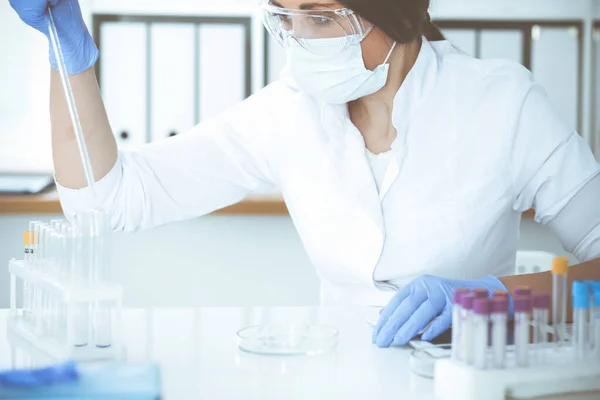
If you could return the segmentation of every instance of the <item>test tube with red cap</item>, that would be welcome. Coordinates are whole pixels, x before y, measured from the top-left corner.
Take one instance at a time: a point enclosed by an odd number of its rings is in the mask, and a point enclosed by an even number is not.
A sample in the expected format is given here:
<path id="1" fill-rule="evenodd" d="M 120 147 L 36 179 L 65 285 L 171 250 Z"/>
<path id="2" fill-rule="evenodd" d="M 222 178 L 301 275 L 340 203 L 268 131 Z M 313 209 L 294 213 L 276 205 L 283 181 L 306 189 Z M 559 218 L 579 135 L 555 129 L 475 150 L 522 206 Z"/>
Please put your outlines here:
<path id="1" fill-rule="evenodd" d="M 473 293 L 475 297 L 475 299 L 487 299 L 488 297 L 488 292 L 486 289 L 480 288 L 478 288 L 473 290 Z"/>
<path id="2" fill-rule="evenodd" d="M 508 298 L 504 298 L 501 296 L 494 296 L 491 301 L 492 344 L 492 364 L 494 368 L 505 368 L 507 332 Z"/>
<path id="3" fill-rule="evenodd" d="M 531 309 L 531 299 L 528 297 L 522 296 L 524 297 L 516 297 L 514 301 L 514 308 L 515 312 L 514 317 L 515 322 L 514 331 L 514 339 L 516 359 L 517 366 L 524 367 L 528 365 L 529 337 L 530 328 L 529 324 Z"/>
<path id="4" fill-rule="evenodd" d="M 461 297 L 466 294 L 468 294 L 468 290 L 460 288 L 455 290 L 453 297 L 452 322 L 452 351 L 451 355 L 452 359 L 456 361 L 460 360 L 460 347 L 461 329 L 462 323 L 461 316 L 462 308 L 461 301 L 462 301 Z"/>
<path id="5" fill-rule="evenodd" d="M 474 366 L 479 369 L 486 369 L 486 363 L 488 342 L 490 307 L 490 301 L 486 298 L 474 299 L 472 322 L 473 344 L 473 350 Z"/>

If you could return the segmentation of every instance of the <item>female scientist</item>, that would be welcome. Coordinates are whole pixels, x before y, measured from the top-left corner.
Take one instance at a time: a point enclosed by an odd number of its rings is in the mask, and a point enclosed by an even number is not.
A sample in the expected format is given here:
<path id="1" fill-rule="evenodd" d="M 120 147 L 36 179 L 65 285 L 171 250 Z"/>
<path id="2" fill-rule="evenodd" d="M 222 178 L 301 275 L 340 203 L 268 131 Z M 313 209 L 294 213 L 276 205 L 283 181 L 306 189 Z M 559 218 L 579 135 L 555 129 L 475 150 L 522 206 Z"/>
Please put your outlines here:
<path id="1" fill-rule="evenodd" d="M 9 0 L 23 21 L 48 36 L 47 2 L 52 5 L 97 182 L 96 201 L 108 209 L 115 230 L 133 231 L 203 215 L 237 202 L 249 194 L 279 188 L 306 249 L 322 280 L 322 303 L 386 305 L 372 339 L 378 345 L 404 344 L 434 319 L 422 337 L 427 341 L 450 327 L 451 292 L 458 287 L 505 291 L 525 283 L 540 291 L 551 291 L 549 273 L 513 277 L 521 212 L 534 207 L 537 221 L 553 229 L 566 249 L 583 261 L 600 257 L 600 166 L 580 136 L 561 118 L 525 67 L 503 60 L 480 61 L 458 52 L 431 23 L 428 12 L 429 0 L 276 0 L 259 2 L 269 34 L 289 49 L 289 62 L 280 79 L 216 118 L 202 122 L 186 134 L 147 145 L 133 151 L 118 151 L 93 72 L 99 53 L 84 23 L 77 0 Z M 58 189 L 64 212 L 87 210 L 94 204 L 85 180 L 59 76 L 54 67 L 51 78 L 51 113 L 53 156 Z M 600 269 L 585 265 L 572 268 L 569 276 L 580 279 L 600 278 Z"/>

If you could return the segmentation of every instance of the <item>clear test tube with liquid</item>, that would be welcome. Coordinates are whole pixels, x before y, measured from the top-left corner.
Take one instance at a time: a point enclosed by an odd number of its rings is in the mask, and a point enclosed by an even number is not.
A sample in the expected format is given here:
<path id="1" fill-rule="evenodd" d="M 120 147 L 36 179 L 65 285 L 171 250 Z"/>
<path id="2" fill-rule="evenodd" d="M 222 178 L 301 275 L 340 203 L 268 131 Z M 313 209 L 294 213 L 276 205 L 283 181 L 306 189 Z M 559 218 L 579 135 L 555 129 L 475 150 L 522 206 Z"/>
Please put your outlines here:
<path id="1" fill-rule="evenodd" d="M 73 228 L 71 237 L 73 248 L 73 255 L 71 267 L 71 279 L 74 285 L 80 288 L 88 288 L 91 283 L 91 266 L 94 255 L 94 249 L 92 233 L 92 216 L 90 212 L 81 212 L 73 215 Z M 74 304 L 74 338 L 74 345 L 77 347 L 87 346 L 90 339 L 90 306 L 88 303 Z"/>
<path id="2" fill-rule="evenodd" d="M 534 323 L 533 338 L 533 342 L 536 346 L 535 362 L 544 362 L 543 354 L 547 343 L 547 328 L 549 320 L 549 316 L 550 296 L 546 294 L 535 294 L 532 301 L 533 307 L 533 319 Z"/>
<path id="3" fill-rule="evenodd" d="M 106 284 L 110 281 L 109 270 L 107 238 L 109 231 L 109 218 L 106 212 L 99 210 L 92 210 L 93 226 L 93 234 L 95 239 L 94 258 L 92 264 L 92 281 L 96 284 Z M 93 338 L 95 346 L 102 348 L 110 347 L 112 343 L 111 302 L 98 302 L 94 305 L 93 324 Z"/>

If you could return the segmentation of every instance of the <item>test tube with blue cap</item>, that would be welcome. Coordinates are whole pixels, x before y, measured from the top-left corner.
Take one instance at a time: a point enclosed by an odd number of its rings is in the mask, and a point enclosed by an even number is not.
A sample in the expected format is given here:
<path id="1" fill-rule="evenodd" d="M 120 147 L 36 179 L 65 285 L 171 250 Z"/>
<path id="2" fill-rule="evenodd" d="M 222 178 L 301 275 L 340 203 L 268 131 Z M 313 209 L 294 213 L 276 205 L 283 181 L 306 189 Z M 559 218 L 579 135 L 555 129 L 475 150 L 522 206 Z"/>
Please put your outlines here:
<path id="1" fill-rule="evenodd" d="M 583 360 L 585 357 L 588 345 L 588 317 L 590 302 L 590 294 L 588 282 L 574 281 L 572 285 L 573 309 L 573 322 L 574 320 L 572 339 L 574 353 L 576 360 Z"/>
<path id="2" fill-rule="evenodd" d="M 593 343 L 594 355 L 595 359 L 600 362 L 600 282 L 594 282 L 593 289 L 593 301 L 591 309 L 591 319 Z"/>

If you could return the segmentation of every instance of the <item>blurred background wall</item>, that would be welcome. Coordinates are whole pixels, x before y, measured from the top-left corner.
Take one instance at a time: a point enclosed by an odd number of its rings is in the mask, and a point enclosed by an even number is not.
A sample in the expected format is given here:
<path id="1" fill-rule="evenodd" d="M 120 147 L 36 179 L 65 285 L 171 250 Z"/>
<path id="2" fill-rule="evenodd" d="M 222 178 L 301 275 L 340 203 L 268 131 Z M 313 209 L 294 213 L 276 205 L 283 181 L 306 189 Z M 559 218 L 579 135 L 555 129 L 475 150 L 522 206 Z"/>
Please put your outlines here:
<path id="1" fill-rule="evenodd" d="M 151 0 L 80 0 L 89 27 L 101 49 L 98 76 L 113 129 L 120 147 L 131 147 L 180 133 L 236 103 L 276 79 L 286 60 L 285 52 L 265 34 L 252 0 Z M 130 235 L 118 234 L 113 249 L 113 275 L 126 286 L 125 305 L 297 305 L 318 303 L 318 280 L 288 216 L 213 215 Z M 431 14 L 448 38 L 464 52 L 482 58 L 508 58 L 524 64 L 546 88 L 555 105 L 600 155 L 600 0 L 432 0 Z M 0 2 L 0 162 L 0 171 L 52 171 L 49 128 L 47 43 L 43 36 L 22 24 L 6 2 Z M 8 274 L 3 266 L 9 258 L 22 256 L 21 234 L 30 219 L 50 219 L 57 215 L 32 215 L 4 211 L 0 202 L 0 308 L 8 305 Z M 565 254 L 552 233 L 525 217 L 522 223 L 520 249 L 541 250 Z"/>

